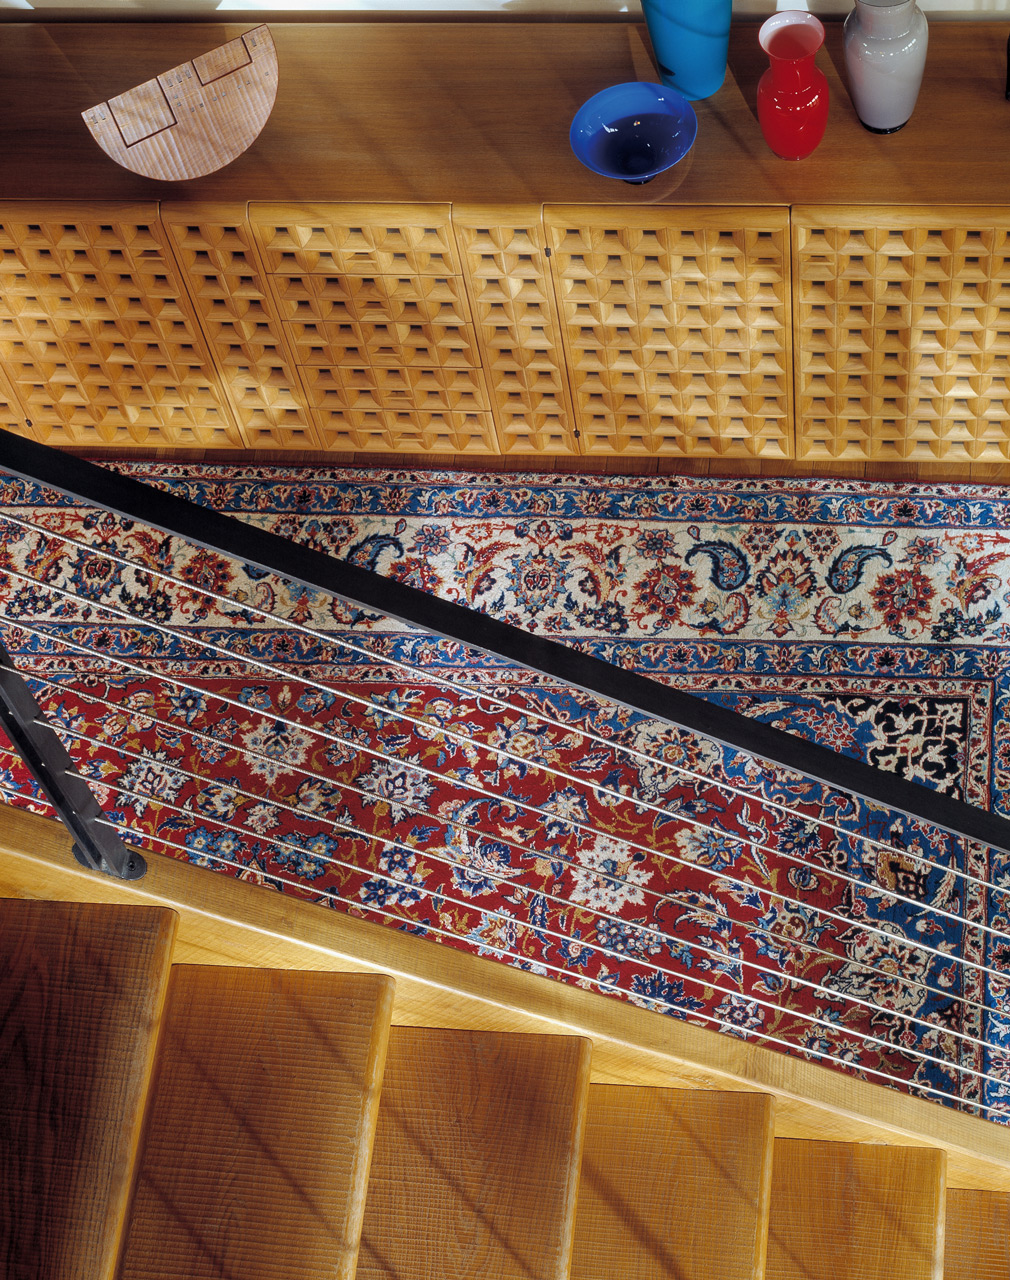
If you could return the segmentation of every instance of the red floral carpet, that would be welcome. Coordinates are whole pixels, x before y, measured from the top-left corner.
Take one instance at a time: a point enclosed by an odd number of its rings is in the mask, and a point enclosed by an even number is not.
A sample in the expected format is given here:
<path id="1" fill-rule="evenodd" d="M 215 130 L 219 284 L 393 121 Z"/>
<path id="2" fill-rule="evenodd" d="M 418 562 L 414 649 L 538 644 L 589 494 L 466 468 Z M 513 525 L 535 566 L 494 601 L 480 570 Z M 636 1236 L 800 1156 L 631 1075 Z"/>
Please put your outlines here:
<path id="1" fill-rule="evenodd" d="M 754 1037 L 998 1117 L 1008 1106 L 1009 1027 L 1003 970 L 1010 955 L 1006 859 L 902 820 L 489 658 L 304 592 L 261 573 L 12 481 L 3 486 L 0 562 L 6 642 L 113 817 L 151 848 L 504 961 L 736 1034 Z M 887 486 L 848 482 L 424 474 L 132 463 L 121 469 L 316 547 L 649 674 L 983 806 L 1003 807 L 1010 762 L 1006 712 L 1010 589 L 1010 505 L 997 488 Z M 10 802 L 38 804 L 23 768 L 7 753 L 0 781 Z"/>

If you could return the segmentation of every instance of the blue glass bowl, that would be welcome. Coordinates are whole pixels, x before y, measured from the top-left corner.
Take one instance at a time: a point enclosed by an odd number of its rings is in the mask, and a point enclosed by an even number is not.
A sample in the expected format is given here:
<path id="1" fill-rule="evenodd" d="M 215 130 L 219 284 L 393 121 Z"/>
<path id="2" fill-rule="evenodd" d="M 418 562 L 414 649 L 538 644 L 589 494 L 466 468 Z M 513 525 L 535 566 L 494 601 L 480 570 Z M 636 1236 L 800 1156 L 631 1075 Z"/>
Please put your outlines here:
<path id="1" fill-rule="evenodd" d="M 596 94 L 580 107 L 571 124 L 570 143 L 575 156 L 586 166 L 600 175 L 636 184 L 644 183 L 676 164 L 690 151 L 697 133 L 697 118 L 689 101 L 679 92 L 663 85 L 649 82 L 630 82 L 609 87 Z"/>

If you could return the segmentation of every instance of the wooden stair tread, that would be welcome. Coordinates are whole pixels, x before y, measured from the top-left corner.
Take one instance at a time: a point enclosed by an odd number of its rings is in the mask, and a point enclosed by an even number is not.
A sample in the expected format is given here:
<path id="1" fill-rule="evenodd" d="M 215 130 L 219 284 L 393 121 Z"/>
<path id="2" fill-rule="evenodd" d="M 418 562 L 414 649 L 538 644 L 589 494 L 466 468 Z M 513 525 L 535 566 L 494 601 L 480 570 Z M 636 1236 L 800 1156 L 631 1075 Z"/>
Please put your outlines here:
<path id="1" fill-rule="evenodd" d="M 591 1051 L 591 1041 L 578 1037 L 406 1028 L 393 1028 L 375 1143 L 357 1274 L 360 1280 L 566 1280 L 570 1259 Z"/>
<path id="2" fill-rule="evenodd" d="M 1003 1192 L 952 1189 L 947 1192 L 947 1213 L 944 1270 L 944 1280 L 1010 1280 L 1010 1194 Z"/>
<path id="3" fill-rule="evenodd" d="M 116 1262 L 140 1134 L 177 919 L 175 913 L 165 908 L 4 900 L 0 904 L 0 1273 L 8 1280 L 109 1280 Z"/>
<path id="4" fill-rule="evenodd" d="M 939 1280 L 942 1274 L 945 1207 L 945 1154 L 935 1149 L 776 1138 L 773 1170 L 766 1280 Z"/>
<path id="5" fill-rule="evenodd" d="M 385 976 L 178 965 L 172 973 L 135 1198 L 120 1280 L 206 1280 L 240 1276 L 244 1280 L 352 1280 L 392 1006 L 393 981 Z"/>
<path id="6" fill-rule="evenodd" d="M 590 1086 L 571 1280 L 681 1280 L 762 1280 L 772 1166 L 774 1105 L 771 1097 L 754 1093 L 711 1092 L 596 1084 Z"/>

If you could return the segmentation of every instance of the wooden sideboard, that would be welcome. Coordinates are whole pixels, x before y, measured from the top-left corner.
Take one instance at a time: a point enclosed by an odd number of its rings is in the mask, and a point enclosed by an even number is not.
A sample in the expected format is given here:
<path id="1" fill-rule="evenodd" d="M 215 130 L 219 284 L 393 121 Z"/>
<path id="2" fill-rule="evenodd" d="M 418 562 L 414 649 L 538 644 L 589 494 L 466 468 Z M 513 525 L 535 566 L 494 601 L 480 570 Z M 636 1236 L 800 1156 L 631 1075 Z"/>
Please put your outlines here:
<path id="1" fill-rule="evenodd" d="M 293 452 L 1010 462 L 1010 208 L 1002 153 L 1010 148 L 1010 104 L 1004 100 L 1005 32 L 989 24 L 935 24 L 920 105 L 905 131 L 882 139 L 859 127 L 840 76 L 840 28 L 832 24 L 821 59 L 834 95 L 826 140 L 812 158 L 795 164 L 771 156 L 756 124 L 753 95 L 763 64 L 753 23 L 734 26 L 727 85 L 698 108 L 700 136 L 687 162 L 642 188 L 595 177 L 569 151 L 566 130 L 577 104 L 609 82 L 654 77 L 643 29 L 631 23 L 272 24 L 281 68 L 276 111 L 255 146 L 225 169 L 190 183 L 156 183 L 115 166 L 88 137 L 79 109 L 241 32 L 224 24 L 4 24 L 0 165 L 0 392 L 3 423 L 48 443 L 91 449 L 250 449 Z"/>

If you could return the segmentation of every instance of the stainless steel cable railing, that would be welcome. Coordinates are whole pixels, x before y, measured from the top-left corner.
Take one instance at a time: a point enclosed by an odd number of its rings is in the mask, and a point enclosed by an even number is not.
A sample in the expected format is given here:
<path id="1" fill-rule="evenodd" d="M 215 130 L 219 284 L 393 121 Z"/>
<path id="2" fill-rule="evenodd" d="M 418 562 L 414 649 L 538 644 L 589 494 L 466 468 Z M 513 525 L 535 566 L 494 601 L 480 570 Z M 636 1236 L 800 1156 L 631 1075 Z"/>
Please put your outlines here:
<path id="1" fill-rule="evenodd" d="M 148 761 L 153 767 L 164 767 L 152 757 L 125 747 L 118 741 L 110 742 L 74 729 L 60 728 L 58 716 L 54 714 L 54 721 L 66 744 L 71 747 L 76 740 L 110 748 L 118 755 Z M 837 955 L 808 941 L 750 924 L 751 931 L 781 945 L 784 950 L 792 949 L 834 960 Z M 724 918 L 675 894 L 663 893 L 642 884 L 639 888 L 644 897 L 654 900 L 657 906 L 668 905 L 690 907 L 713 920 Z M 299 766 L 295 771 L 300 776 L 325 784 L 337 796 L 349 793 L 366 799 L 369 793 L 351 783 L 332 784 L 323 775 Z M 173 734 L 179 732 L 179 726 L 133 708 L 131 715 L 158 730 Z M 697 870 L 728 887 L 734 884 L 732 878 L 656 851 L 660 857 Z M 897 984 L 900 980 L 897 975 L 862 961 L 849 962 L 889 984 Z M 780 901 L 793 911 L 802 912 L 805 908 L 796 900 L 764 888 L 755 890 L 764 899 Z M 88 702 L 97 703 L 116 713 L 118 705 L 89 691 L 75 690 L 75 696 Z M 521 855 L 527 852 L 526 847 L 499 832 L 494 835 L 494 842 Z M 34 674 L 29 680 L 34 689 L 42 687 L 58 694 L 60 683 Z M 451 817 L 443 820 L 445 826 L 454 828 L 461 837 L 476 834 L 478 840 L 485 838 Z M 334 829 L 373 839 L 372 835 L 324 817 L 319 819 Z M 187 736 L 220 745 L 227 745 L 222 738 L 187 727 Z M 1001 977 L 999 971 L 954 957 L 959 967 L 972 968 L 994 977 Z M 937 958 L 944 958 L 944 953 L 917 939 L 908 946 Z M 948 992 L 914 978 L 905 978 L 906 983 L 944 997 Z M 296 815 L 306 812 L 276 799 L 267 802 L 272 809 Z M 600 869 L 597 874 L 607 885 L 627 886 L 630 882 Z M 851 924 L 846 917 L 821 907 L 816 914 L 837 923 Z M 239 787 L 218 785 L 232 795 L 255 799 L 256 795 Z M 502 885 L 520 886 L 521 882 L 489 871 L 485 873 Z M 554 852 L 551 857 L 566 867 L 578 867 L 575 859 Z M 199 776 L 175 765 L 165 771 L 199 781 Z M 271 757 L 241 747 L 240 755 L 269 762 Z M 862 927 L 879 936 L 893 940 L 895 936 L 864 922 Z M 403 808 L 417 818 L 425 817 L 424 810 L 406 803 Z M 961 997 L 961 1003 L 969 1007 L 984 1008 L 980 1003 Z M 465 867 L 466 863 L 444 858 L 447 865 Z M 156 802 L 158 797 L 152 794 L 147 798 Z M 646 846 L 633 846 L 647 851 Z"/>
<path id="2" fill-rule="evenodd" d="M 685 859 L 681 859 L 663 850 L 653 849 L 646 845 L 632 841 L 625 841 L 628 847 L 657 857 L 683 867 L 687 867 L 730 884 L 731 880 Z M 332 784 L 322 774 L 314 774 L 299 766 L 295 771 L 301 776 L 310 777 L 329 786 L 334 793 L 334 798 L 341 796 L 347 791 L 366 798 L 368 793 L 350 783 Z M 342 743 L 348 747 L 383 760 L 390 760 L 394 758 L 377 752 L 359 743 L 353 743 L 349 740 L 333 734 L 325 734 L 327 740 Z M 147 713 L 134 711 L 133 716 L 146 720 L 160 729 L 176 733 L 179 726 L 172 726 L 166 721 L 151 717 Z M 920 939 L 914 939 L 907 944 L 910 949 L 919 950 L 937 957 L 944 955 L 938 949 L 930 947 Z M 679 901 L 674 895 L 663 895 L 642 885 L 640 891 L 644 896 L 653 898 L 659 903 Z M 971 967 L 995 977 L 1000 976 L 998 971 L 983 965 L 972 964 L 958 957 L 952 957 L 953 961 L 959 966 Z M 63 735 L 100 745 L 100 739 L 72 730 L 65 730 Z M 523 847 L 498 832 L 494 835 L 496 842 L 519 851 L 523 851 Z M 193 739 L 201 738 L 221 744 L 222 740 L 213 735 L 203 734 L 189 727 L 187 731 Z M 844 917 L 821 908 L 817 908 L 817 914 L 841 923 L 849 923 Z M 541 819 L 549 819 L 553 816 L 543 809 L 528 805 L 520 805 L 526 811 L 534 813 Z M 109 744 L 117 753 L 140 758 L 141 753 L 132 752 L 117 742 Z M 562 824 L 574 830 L 587 830 L 592 834 L 599 834 L 584 825 L 563 818 Z M 32 677 L 32 685 L 45 685 L 52 689 L 59 689 L 57 682 L 38 677 Z M 897 975 L 885 974 L 881 971 L 860 963 L 859 967 L 875 972 L 888 981 L 895 982 L 899 980 Z M 794 944 L 798 949 L 827 954 L 809 943 L 801 940 Z M 553 858 L 567 866 L 577 865 L 574 859 L 555 853 Z M 627 883 L 618 877 L 612 877 L 603 872 L 600 877 L 616 885 Z M 268 761 L 269 757 L 242 748 L 240 754 L 250 757 L 258 755 L 261 760 Z M 939 989 L 911 979 L 913 985 L 920 985 L 936 994 L 946 994 Z M 270 803 L 273 807 L 284 808 L 293 813 L 299 812 L 292 806 L 286 806 L 273 799 Z M 785 896 L 766 890 L 760 890 L 771 897 L 786 901 Z M 413 766 L 430 776 L 437 777 L 437 773 L 422 766 Z M 692 824 L 710 831 L 714 828 L 696 820 L 690 820 Z M 93 695 L 82 690 L 78 695 L 88 701 L 94 701 Z M 418 817 L 422 816 L 422 810 L 406 805 L 407 809 Z M 463 824 L 449 820 L 446 825 L 453 826 L 460 830 L 465 830 Z M 918 908 L 923 905 L 905 897 L 899 899 Z M 233 793 L 253 797 L 239 788 L 230 788 Z M 881 935 L 885 932 L 864 924 L 866 928 Z M 495 798 L 488 792 L 482 790 L 479 794 L 487 798 Z M 882 891 L 882 896 L 897 898 L 887 891 Z M 114 704 L 105 700 L 104 705 L 114 710 Z M 175 769 L 175 773 L 186 774 L 185 770 Z M 801 859 L 797 859 L 803 866 L 810 865 Z M 849 876 L 848 883 L 858 883 Z M 186 686 L 191 691 L 195 691 L 194 686 Z M 320 732 L 309 727 L 308 732 Z M 766 852 L 777 852 L 772 847 Z M 770 938 L 778 936 L 773 933 L 769 933 Z M 338 827 L 341 825 L 331 822 L 332 826 Z M 739 843 L 745 843 L 738 838 L 734 837 Z M 949 918 L 952 913 L 945 913 Z M 878 847 L 880 842 L 874 842 Z M 753 841 L 749 846 L 754 847 Z M 834 874 L 829 870 L 828 875 Z M 894 934 L 889 935 L 893 940 Z"/>
<path id="3" fill-rule="evenodd" d="M 106 517 L 99 546 L 82 535 L 88 508 L 62 507 L 58 530 L 37 514 L 1 512 L 10 532 L 0 565 L 3 622 L 23 672 L 81 771 L 123 811 L 107 820 L 124 838 L 237 870 L 262 863 L 263 875 L 291 891 L 630 998 L 997 1117 L 1007 1112 L 988 1022 L 1002 969 L 993 957 L 1010 935 L 967 906 L 972 893 L 1004 898 L 1009 888 L 970 862 L 970 842 L 952 834 L 962 810 L 940 829 L 806 777 L 794 767 L 716 744 L 704 769 L 641 746 L 657 723 L 592 693 L 565 688 L 566 710 L 578 706 L 576 723 L 551 710 L 557 675 L 543 675 L 533 690 L 482 685 L 479 653 L 471 649 L 466 679 L 444 675 L 444 641 L 432 639 L 427 660 L 410 662 L 390 641 L 391 625 L 376 609 L 333 609 L 281 576 L 202 551 L 203 576 L 182 573 L 191 550 L 182 537 L 147 536 L 147 558 L 123 547 L 136 526 Z M 272 612 L 229 590 L 261 583 L 281 605 Z M 283 662 L 265 652 L 264 633 L 292 639 Z M 342 669 L 348 653 L 371 680 L 368 689 Z M 251 683 L 265 689 L 263 705 L 251 705 L 237 686 Z M 126 654 L 99 642 L 104 632 L 131 639 Z M 525 936 L 522 942 L 496 946 L 494 929 Z M 559 962 L 566 956 L 592 956 L 595 968 Z M 432 864 L 430 879 L 414 875 L 410 862 Z M 666 724 L 652 738 L 689 735 Z M 454 665 L 462 665 L 462 642 L 452 639 Z M 206 772 L 196 767 L 201 748 L 212 760 Z"/>

